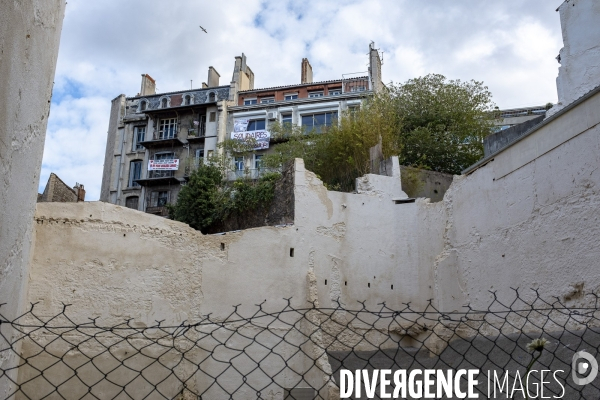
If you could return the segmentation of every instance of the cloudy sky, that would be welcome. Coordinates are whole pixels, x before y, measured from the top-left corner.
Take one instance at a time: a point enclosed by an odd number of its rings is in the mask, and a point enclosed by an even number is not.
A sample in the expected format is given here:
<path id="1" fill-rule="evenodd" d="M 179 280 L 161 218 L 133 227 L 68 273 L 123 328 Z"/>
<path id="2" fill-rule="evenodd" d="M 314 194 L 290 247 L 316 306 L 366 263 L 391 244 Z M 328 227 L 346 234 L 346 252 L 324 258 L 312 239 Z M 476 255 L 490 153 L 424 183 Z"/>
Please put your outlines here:
<path id="1" fill-rule="evenodd" d="M 314 80 L 338 79 L 344 73 L 367 71 L 368 45 L 372 40 L 383 53 L 383 82 L 400 82 L 429 73 L 440 73 L 451 79 L 483 81 L 493 94 L 495 103 L 501 108 L 542 105 L 556 100 L 555 80 L 559 66 L 555 58 L 562 45 L 559 16 L 555 10 L 563 0 L 341 0 L 337 1 L 283 0 L 223 0 L 219 1 L 193 0 L 68 0 L 61 41 L 40 182 L 41 193 L 51 171 L 56 172 L 67 184 L 84 183 L 87 191 L 86 200 L 97 200 L 99 196 L 111 98 L 123 93 L 131 97 L 139 92 L 142 72 L 156 79 L 159 92 L 189 89 L 191 79 L 195 88 L 207 80 L 207 67 L 214 66 L 221 75 L 221 85 L 230 83 L 235 56 L 245 52 L 249 65 L 255 73 L 255 88 L 299 83 L 301 58 L 308 57 L 313 67 Z M 200 24 L 208 33 L 200 31 Z"/>

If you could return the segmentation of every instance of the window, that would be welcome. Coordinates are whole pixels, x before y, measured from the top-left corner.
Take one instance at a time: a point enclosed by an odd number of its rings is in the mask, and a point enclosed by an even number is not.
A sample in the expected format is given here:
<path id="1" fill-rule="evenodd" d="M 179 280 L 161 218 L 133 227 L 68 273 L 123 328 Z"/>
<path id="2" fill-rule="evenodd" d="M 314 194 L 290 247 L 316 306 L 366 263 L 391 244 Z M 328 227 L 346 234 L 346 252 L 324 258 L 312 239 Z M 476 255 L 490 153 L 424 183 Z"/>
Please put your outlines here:
<path id="1" fill-rule="evenodd" d="M 138 196 L 129 196 L 131 197 L 127 197 L 126 200 L 125 206 L 128 208 L 134 209 L 138 210 L 139 198 Z"/>
<path id="2" fill-rule="evenodd" d="M 195 153 L 195 157 L 194 162 L 195 166 L 197 167 L 203 164 L 204 162 L 204 149 L 202 148 L 200 149 L 196 149 Z"/>
<path id="3" fill-rule="evenodd" d="M 237 156 L 239 157 L 233 157 L 233 169 L 234 169 L 236 173 L 240 172 L 244 170 L 244 157 Z"/>
<path id="4" fill-rule="evenodd" d="M 246 131 L 266 130 L 266 120 L 262 119 L 263 120 L 253 120 L 249 121 Z"/>
<path id="5" fill-rule="evenodd" d="M 166 152 L 162 153 L 156 153 L 154 156 L 154 160 L 169 160 L 174 159 L 174 153 L 172 152 Z"/>
<path id="6" fill-rule="evenodd" d="M 147 101 L 143 100 L 140 103 L 140 111 L 145 111 L 147 107 Z"/>
<path id="7" fill-rule="evenodd" d="M 284 97 L 285 100 L 288 101 L 298 99 L 298 94 L 296 93 L 292 94 L 286 94 Z"/>
<path id="8" fill-rule="evenodd" d="M 284 125 L 291 126 L 293 122 L 292 114 L 284 114 L 286 115 L 282 115 L 282 125 Z"/>
<path id="9" fill-rule="evenodd" d="M 134 129 L 132 148 L 132 151 L 143 150 L 144 148 L 140 143 L 144 141 L 145 137 L 146 127 L 144 126 L 135 126 Z"/>
<path id="10" fill-rule="evenodd" d="M 184 98 L 184 105 L 191 105 L 191 97 L 190 95 L 186 95 Z"/>
<path id="11" fill-rule="evenodd" d="M 262 159 L 264 155 L 262 154 L 255 154 L 254 157 L 254 169 L 258 170 L 262 169 L 261 168 Z"/>
<path id="12" fill-rule="evenodd" d="M 257 104 L 257 99 L 245 99 L 244 101 L 244 105 L 252 105 Z"/>
<path id="13" fill-rule="evenodd" d="M 341 95 L 342 91 L 341 92 L 341 88 L 332 88 L 328 90 L 328 93 L 330 96 Z"/>
<path id="14" fill-rule="evenodd" d="M 167 108 L 168 106 L 168 100 L 167 98 L 163 98 L 162 100 L 161 98 L 161 108 Z"/>
<path id="15" fill-rule="evenodd" d="M 168 191 L 154 191 L 151 193 L 150 206 L 151 207 L 163 207 L 167 204 L 169 203 L 170 192 Z"/>
<path id="16" fill-rule="evenodd" d="M 310 131 L 314 129 L 318 133 L 322 132 L 323 127 L 331 126 L 338 116 L 336 111 L 331 112 L 321 113 L 318 114 L 302 115 L 302 126 L 305 132 Z"/>
<path id="17" fill-rule="evenodd" d="M 174 176 L 175 171 L 171 170 L 155 170 L 150 172 L 152 172 L 151 178 L 155 178 L 166 177 L 170 177 Z M 172 152 L 165 152 L 161 153 L 158 153 L 154 154 L 154 160 L 170 160 L 174 159 L 174 153 Z"/>
<path id="18" fill-rule="evenodd" d="M 216 120 L 216 112 L 210 112 L 209 115 L 209 122 L 215 122 Z"/>
<path id="19" fill-rule="evenodd" d="M 358 92 L 365 91 L 366 89 L 366 87 L 364 86 L 355 86 L 351 87 L 351 92 Z"/>
<path id="20" fill-rule="evenodd" d="M 170 139 L 176 137 L 177 120 L 174 118 L 169 119 L 161 119 L 159 129 L 159 139 Z"/>
<path id="21" fill-rule="evenodd" d="M 323 91 L 316 91 L 314 92 L 309 92 L 308 95 L 309 98 L 314 98 L 323 97 Z"/>
<path id="22" fill-rule="evenodd" d="M 261 99 L 260 98 L 260 103 L 263 104 L 274 103 L 275 101 L 274 97 L 266 97 Z"/>
<path id="23" fill-rule="evenodd" d="M 142 164 L 142 160 L 135 160 L 130 163 L 129 180 L 128 187 L 136 187 L 140 186 L 139 183 L 135 182 L 136 180 L 141 179 Z"/>
<path id="24" fill-rule="evenodd" d="M 216 96 L 214 92 L 212 92 L 209 94 L 208 101 L 211 102 L 215 102 L 216 100 Z"/>

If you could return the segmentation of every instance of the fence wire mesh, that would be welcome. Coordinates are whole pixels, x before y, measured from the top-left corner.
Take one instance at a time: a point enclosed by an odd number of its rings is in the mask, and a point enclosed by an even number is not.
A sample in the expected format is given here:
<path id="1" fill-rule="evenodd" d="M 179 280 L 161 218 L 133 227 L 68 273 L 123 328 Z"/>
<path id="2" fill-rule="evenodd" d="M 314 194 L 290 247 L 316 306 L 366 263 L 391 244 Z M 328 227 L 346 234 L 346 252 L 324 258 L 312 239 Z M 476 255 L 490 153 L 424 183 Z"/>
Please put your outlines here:
<path id="1" fill-rule="evenodd" d="M 146 328 L 130 320 L 117 324 L 103 325 L 98 318 L 77 322 L 69 316 L 69 305 L 51 317 L 42 317 L 34 304 L 26 313 L 12 320 L 0 317 L 0 394 L 19 399 L 328 399 L 339 398 L 340 369 L 357 370 L 480 369 L 477 389 L 481 398 L 522 398 L 523 392 L 489 394 L 489 376 L 507 374 L 510 388 L 518 375 L 523 377 L 530 363 L 539 355 L 531 369 L 557 371 L 561 386 L 554 380 L 546 384 L 544 397 L 576 399 L 600 399 L 600 378 L 585 386 L 576 385 L 571 378 L 571 362 L 576 351 L 585 350 L 597 359 L 600 340 L 598 297 L 592 294 L 575 299 L 543 299 L 537 291 L 515 291 L 508 302 L 495 295 L 487 308 L 477 310 L 467 306 L 461 312 L 443 313 L 431 302 L 421 310 L 408 304 L 394 309 L 382 303 L 371 309 L 363 302 L 353 309 L 340 304 L 332 308 L 320 308 L 315 304 L 305 308 L 293 308 L 291 299 L 277 311 L 269 311 L 266 303 L 258 305 L 250 315 L 243 315 L 238 305 L 228 316 L 218 318 L 209 314 L 194 323 L 185 322 L 175 326 L 163 326 L 162 321 Z M 539 337 L 548 341 L 541 352 L 532 352 L 526 345 Z M 540 384 L 541 376 L 537 373 L 529 378 L 529 385 Z"/>

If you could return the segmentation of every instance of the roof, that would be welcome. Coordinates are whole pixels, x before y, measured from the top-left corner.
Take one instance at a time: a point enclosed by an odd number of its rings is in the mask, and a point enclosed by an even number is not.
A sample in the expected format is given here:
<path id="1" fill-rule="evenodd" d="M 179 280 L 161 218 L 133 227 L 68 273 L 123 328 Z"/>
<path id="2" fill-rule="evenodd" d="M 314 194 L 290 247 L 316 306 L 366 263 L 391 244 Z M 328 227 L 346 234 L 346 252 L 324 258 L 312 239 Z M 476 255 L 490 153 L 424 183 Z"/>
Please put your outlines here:
<path id="1" fill-rule="evenodd" d="M 337 83 L 341 83 L 345 81 L 351 81 L 368 79 L 368 76 L 360 76 L 362 77 L 357 77 L 345 79 L 341 79 L 321 81 L 317 82 L 305 83 L 290 85 L 277 86 L 240 91 L 239 93 L 248 93 L 260 91 L 278 90 L 291 88 L 295 88 L 305 86 L 311 86 L 315 85 Z"/>
<path id="2" fill-rule="evenodd" d="M 160 96 L 183 93 L 202 91 L 207 91 L 224 88 L 230 88 L 230 85 L 223 85 L 219 86 L 206 88 L 200 88 L 183 90 L 168 92 L 152 94 L 153 95 L 147 95 L 143 96 L 141 95 L 126 97 L 127 100 L 141 98 L 147 98 L 157 96 L 161 97 Z"/>

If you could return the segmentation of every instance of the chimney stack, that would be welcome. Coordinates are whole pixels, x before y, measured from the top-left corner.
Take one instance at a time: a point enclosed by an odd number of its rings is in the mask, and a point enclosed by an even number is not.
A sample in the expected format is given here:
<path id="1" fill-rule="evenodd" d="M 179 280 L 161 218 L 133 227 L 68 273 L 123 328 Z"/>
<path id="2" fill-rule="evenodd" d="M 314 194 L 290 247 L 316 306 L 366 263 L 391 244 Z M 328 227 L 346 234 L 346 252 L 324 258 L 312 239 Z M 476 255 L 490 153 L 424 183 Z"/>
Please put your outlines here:
<path id="1" fill-rule="evenodd" d="M 154 79 L 147 74 L 142 74 L 142 80 L 141 85 L 140 96 L 144 96 L 156 94 L 156 83 Z"/>
<path id="2" fill-rule="evenodd" d="M 220 74 L 213 68 L 215 67 L 210 66 L 208 72 L 208 87 L 210 88 L 219 86 L 219 82 Z"/>
<path id="3" fill-rule="evenodd" d="M 302 60 L 301 67 L 301 83 L 303 84 L 308 83 L 312 83 L 313 81 L 313 75 L 312 68 L 307 58 L 303 58 Z"/>
<path id="4" fill-rule="evenodd" d="M 74 187 L 75 190 L 77 195 L 77 202 L 81 202 L 85 201 L 85 192 L 84 185 L 82 184 L 76 183 L 76 185 Z"/>

